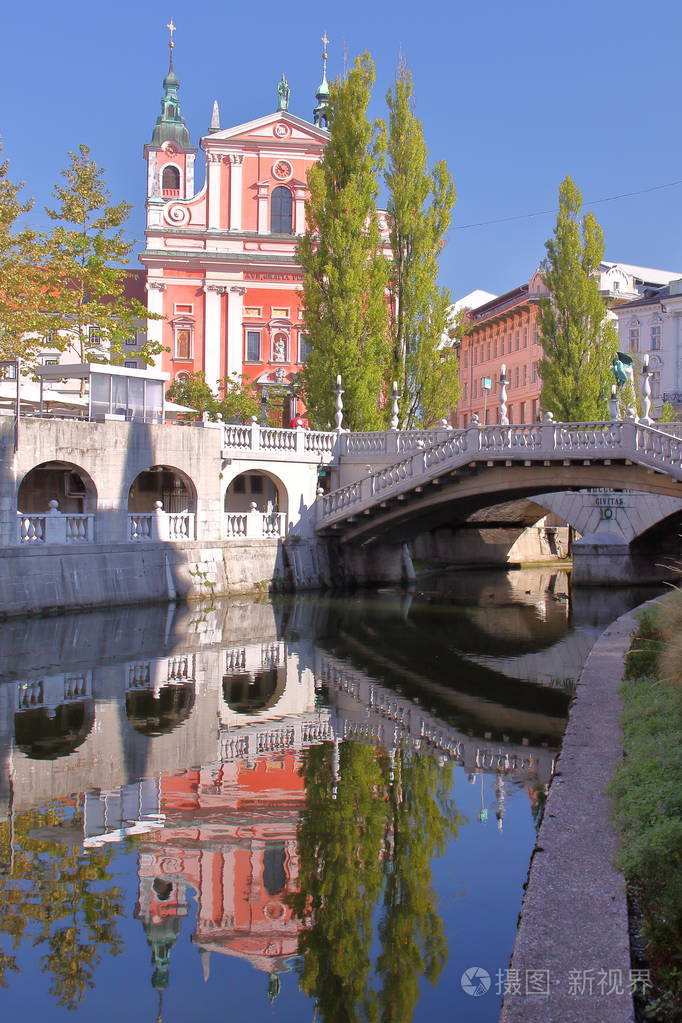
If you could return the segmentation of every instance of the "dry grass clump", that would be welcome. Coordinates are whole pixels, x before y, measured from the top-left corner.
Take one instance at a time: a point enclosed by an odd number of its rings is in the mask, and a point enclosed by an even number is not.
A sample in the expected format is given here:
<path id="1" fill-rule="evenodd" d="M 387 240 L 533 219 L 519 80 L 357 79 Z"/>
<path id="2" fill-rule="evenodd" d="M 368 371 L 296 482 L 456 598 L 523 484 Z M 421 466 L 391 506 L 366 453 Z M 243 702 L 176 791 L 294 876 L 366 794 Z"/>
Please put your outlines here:
<path id="1" fill-rule="evenodd" d="M 682 590 L 676 590 L 664 600 L 660 602 L 657 609 L 656 624 L 664 643 L 660 652 L 660 672 L 663 678 L 678 688 L 682 689 Z"/>

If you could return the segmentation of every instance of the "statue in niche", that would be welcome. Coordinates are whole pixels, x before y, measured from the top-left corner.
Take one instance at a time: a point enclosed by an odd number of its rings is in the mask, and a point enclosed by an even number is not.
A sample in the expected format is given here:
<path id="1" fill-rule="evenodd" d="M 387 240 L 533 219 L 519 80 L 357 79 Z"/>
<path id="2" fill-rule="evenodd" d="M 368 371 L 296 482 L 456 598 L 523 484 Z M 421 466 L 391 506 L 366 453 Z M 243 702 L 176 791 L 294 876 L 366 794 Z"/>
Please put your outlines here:
<path id="1" fill-rule="evenodd" d="M 277 86 L 278 100 L 278 111 L 287 111 L 290 97 L 290 89 L 285 75 L 283 72 L 281 78 Z"/>
<path id="2" fill-rule="evenodd" d="M 285 382 L 285 372 L 283 368 L 278 368 L 275 372 L 274 377 L 275 375 L 275 380 L 276 384 L 281 385 Z"/>
<path id="3" fill-rule="evenodd" d="M 286 362 L 286 340 L 280 335 L 275 339 L 274 346 L 274 361 L 281 362 Z"/>

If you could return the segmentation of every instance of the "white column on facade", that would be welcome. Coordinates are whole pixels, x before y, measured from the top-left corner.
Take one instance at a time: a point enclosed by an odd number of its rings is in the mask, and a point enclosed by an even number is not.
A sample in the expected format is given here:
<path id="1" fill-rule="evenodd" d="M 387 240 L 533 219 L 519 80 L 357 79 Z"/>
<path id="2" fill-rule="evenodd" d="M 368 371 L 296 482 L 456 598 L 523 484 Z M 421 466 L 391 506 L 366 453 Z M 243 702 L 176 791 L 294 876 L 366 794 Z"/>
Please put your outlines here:
<path id="1" fill-rule="evenodd" d="M 243 178 L 243 166 L 244 154 L 229 154 L 230 168 L 230 218 L 229 229 L 235 231 L 242 231 L 242 200 Z"/>
<path id="2" fill-rule="evenodd" d="M 294 223 L 295 234 L 302 235 L 305 233 L 305 202 L 306 186 L 302 184 L 294 184 L 294 191 L 295 208 Z"/>
<path id="3" fill-rule="evenodd" d="M 243 368 L 243 299 L 246 292 L 246 287 L 232 286 L 230 290 L 228 302 L 227 343 L 227 374 L 230 378 L 235 374 L 241 376 Z"/>
<path id="4" fill-rule="evenodd" d="M 194 183 L 195 161 L 195 153 L 189 153 L 186 155 L 185 170 L 185 186 L 184 199 L 191 199 L 194 195 Z"/>
<path id="5" fill-rule="evenodd" d="M 208 230 L 215 230 L 219 228 L 220 224 L 221 173 L 222 169 L 222 155 L 217 153 L 207 153 L 206 157 L 208 170 Z"/>
<path id="6" fill-rule="evenodd" d="M 148 312 L 154 314 L 163 314 L 164 292 L 167 285 L 162 281 L 149 279 L 146 286 L 148 295 L 147 302 Z M 163 342 L 163 319 L 147 319 L 147 342 L 157 342 L 160 346 Z M 155 368 L 161 368 L 161 352 L 153 358 L 150 365 Z"/>
<path id="7" fill-rule="evenodd" d="M 259 234 L 265 234 L 269 233 L 268 213 L 268 203 L 269 183 L 268 181 L 257 182 L 258 221 L 258 227 L 257 229 Z"/>
<path id="8" fill-rule="evenodd" d="M 220 373 L 222 330 L 221 297 L 227 291 L 226 287 L 213 284 L 204 285 L 205 299 L 204 346 L 204 370 L 206 383 L 212 390 L 217 391 Z"/>

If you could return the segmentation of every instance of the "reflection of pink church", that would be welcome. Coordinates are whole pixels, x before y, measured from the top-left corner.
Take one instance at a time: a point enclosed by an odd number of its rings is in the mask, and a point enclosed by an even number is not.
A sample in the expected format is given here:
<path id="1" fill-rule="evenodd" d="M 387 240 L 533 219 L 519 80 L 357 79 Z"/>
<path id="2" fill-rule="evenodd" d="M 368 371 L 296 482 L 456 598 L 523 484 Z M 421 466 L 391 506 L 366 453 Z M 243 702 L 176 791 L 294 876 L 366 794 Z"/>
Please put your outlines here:
<path id="1" fill-rule="evenodd" d="M 158 989 L 167 986 L 170 951 L 188 911 L 188 887 L 195 890 L 197 902 L 197 922 L 193 942 L 200 948 L 205 980 L 208 976 L 210 952 L 224 953 L 244 959 L 271 976 L 271 991 L 277 975 L 289 968 L 288 958 L 296 954 L 301 922 L 293 917 L 286 903 L 298 876 L 297 824 L 306 797 L 296 752 L 289 752 L 250 762 L 244 760 L 160 778 L 161 810 L 165 818 L 165 826 L 140 845 L 139 872 L 139 898 L 136 913 L 143 921 L 152 948 L 155 968 L 153 982 Z"/>

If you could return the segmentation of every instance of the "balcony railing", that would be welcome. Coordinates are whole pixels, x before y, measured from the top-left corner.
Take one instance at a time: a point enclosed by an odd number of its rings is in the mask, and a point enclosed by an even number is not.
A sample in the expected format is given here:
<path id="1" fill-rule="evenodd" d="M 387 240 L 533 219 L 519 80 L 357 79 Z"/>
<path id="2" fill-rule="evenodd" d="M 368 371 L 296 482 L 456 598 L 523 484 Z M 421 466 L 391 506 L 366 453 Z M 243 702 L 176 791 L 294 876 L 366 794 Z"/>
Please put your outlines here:
<path id="1" fill-rule="evenodd" d="M 229 539 L 264 538 L 284 538 L 286 534 L 286 513 L 274 512 L 262 512 L 253 510 L 248 512 L 226 512 L 224 518 L 224 536 Z"/>

